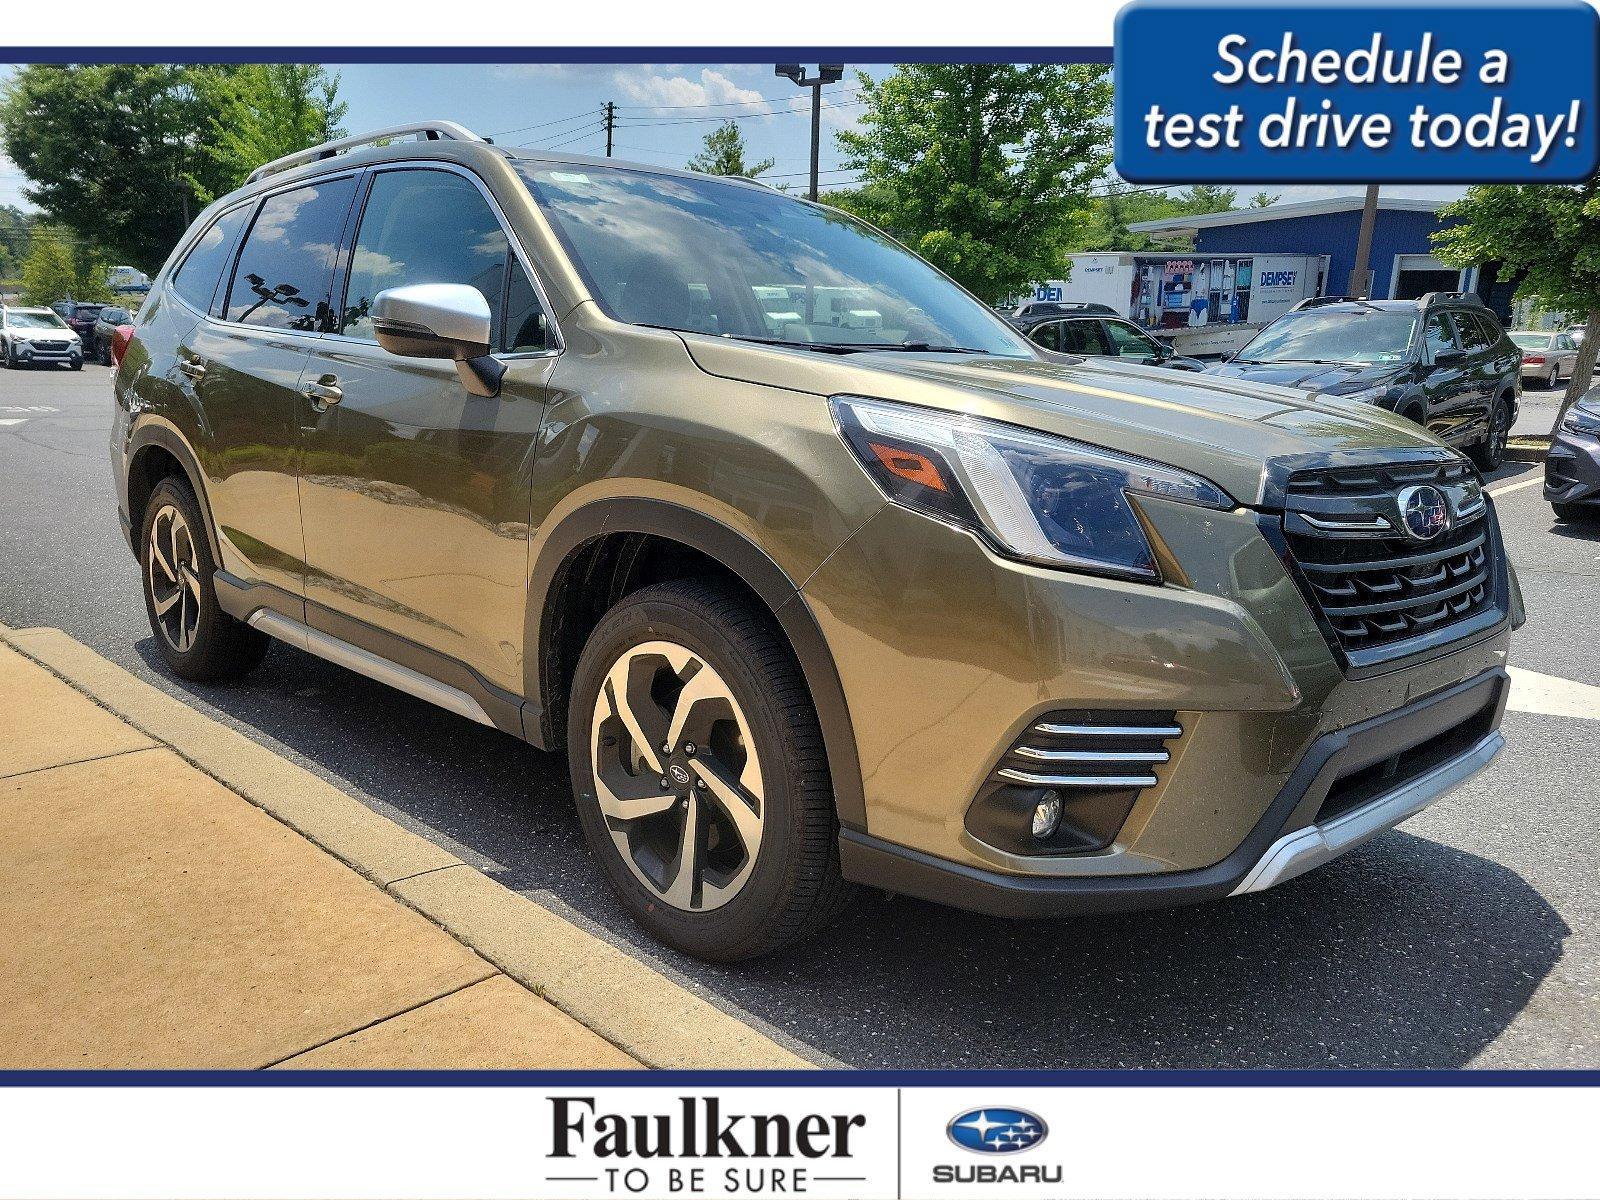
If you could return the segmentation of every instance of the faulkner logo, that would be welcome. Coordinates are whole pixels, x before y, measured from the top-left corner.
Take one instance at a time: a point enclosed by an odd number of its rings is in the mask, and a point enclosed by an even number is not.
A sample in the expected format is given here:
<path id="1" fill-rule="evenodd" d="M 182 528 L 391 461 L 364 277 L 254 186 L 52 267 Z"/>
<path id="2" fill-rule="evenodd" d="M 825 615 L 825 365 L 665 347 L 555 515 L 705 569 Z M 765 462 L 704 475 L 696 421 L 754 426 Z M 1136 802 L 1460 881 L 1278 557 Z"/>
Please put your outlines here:
<path id="1" fill-rule="evenodd" d="M 868 1124 L 864 1113 L 751 1113 L 725 1110 L 722 1098 L 681 1096 L 666 1111 L 626 1113 L 606 1110 L 594 1095 L 550 1096 L 550 1165 L 597 1170 L 600 1174 L 547 1176 L 551 1180 L 598 1182 L 615 1193 L 656 1194 L 661 1188 L 678 1195 L 739 1195 L 804 1194 L 824 1178 L 811 1173 L 824 1164 L 834 1172 L 831 1181 L 843 1180 L 836 1172 L 856 1151 L 852 1138 Z M 721 1165 L 709 1160 L 731 1160 L 738 1165 Z"/>

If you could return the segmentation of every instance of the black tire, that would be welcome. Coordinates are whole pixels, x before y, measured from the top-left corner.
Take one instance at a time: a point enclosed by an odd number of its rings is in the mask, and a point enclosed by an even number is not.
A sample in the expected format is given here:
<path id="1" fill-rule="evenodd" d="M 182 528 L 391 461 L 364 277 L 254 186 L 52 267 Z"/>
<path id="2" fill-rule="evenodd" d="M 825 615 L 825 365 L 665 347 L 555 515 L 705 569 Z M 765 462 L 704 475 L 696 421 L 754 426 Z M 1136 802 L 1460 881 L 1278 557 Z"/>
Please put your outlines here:
<path id="1" fill-rule="evenodd" d="M 260 663 L 270 644 L 268 636 L 230 617 L 217 603 L 213 579 L 215 566 L 201 508 L 187 479 L 170 475 L 156 485 L 146 503 L 139 541 L 142 584 L 155 645 L 170 669 L 179 676 L 196 682 L 212 682 L 242 677 Z M 168 515 L 173 509 L 180 515 L 188 534 L 178 555 L 167 552 L 161 561 L 153 561 L 152 532 L 163 520 L 163 540 L 173 525 Z M 193 629 L 187 638 L 172 635 L 172 608 L 163 617 L 156 606 L 173 595 L 172 588 L 179 594 L 176 621 L 187 629 L 189 613 L 193 613 Z M 168 585 L 168 594 L 158 599 L 157 591 L 167 557 L 186 559 L 190 570 L 173 563 L 176 581 Z"/>
<path id="2" fill-rule="evenodd" d="M 1413 406 L 1400 410 L 1398 415 L 1420 426 L 1426 427 L 1426 416 L 1424 408 Z"/>
<path id="3" fill-rule="evenodd" d="M 1561 381 L 1560 376 L 1559 366 L 1555 364 L 1552 368 L 1549 379 L 1547 381 L 1547 390 L 1555 390 L 1559 385 Z"/>
<path id="4" fill-rule="evenodd" d="M 568 713 L 569 764 L 581 825 L 608 882 L 630 915 L 655 937 L 687 954 L 713 961 L 740 961 L 775 951 L 802 940 L 835 919 L 854 893 L 840 874 L 837 849 L 838 827 L 827 760 L 813 704 L 794 656 L 769 617 L 729 589 L 691 580 L 652 585 L 630 595 L 605 615 L 588 640 L 575 671 Z M 749 730 L 760 765 L 760 843 L 740 887 L 714 908 L 693 910 L 673 905 L 662 889 L 646 885 L 612 836 L 613 822 L 600 810 L 593 759 L 597 704 L 611 668 L 645 643 L 663 641 L 691 653 L 720 677 Z M 643 820 L 668 822 L 666 837 L 682 839 L 689 799 Z M 708 847 L 721 835 L 713 829 L 717 810 L 698 798 L 696 808 Z"/>
<path id="5" fill-rule="evenodd" d="M 72 371 L 81 371 L 83 366 L 83 362 L 80 358 L 72 361 L 70 365 Z"/>
<path id="6" fill-rule="evenodd" d="M 1503 465 L 1510 431 L 1510 407 L 1505 397 L 1500 397 L 1495 402 L 1490 414 L 1490 426 L 1483 439 L 1468 449 L 1469 456 L 1482 474 L 1491 472 Z"/>

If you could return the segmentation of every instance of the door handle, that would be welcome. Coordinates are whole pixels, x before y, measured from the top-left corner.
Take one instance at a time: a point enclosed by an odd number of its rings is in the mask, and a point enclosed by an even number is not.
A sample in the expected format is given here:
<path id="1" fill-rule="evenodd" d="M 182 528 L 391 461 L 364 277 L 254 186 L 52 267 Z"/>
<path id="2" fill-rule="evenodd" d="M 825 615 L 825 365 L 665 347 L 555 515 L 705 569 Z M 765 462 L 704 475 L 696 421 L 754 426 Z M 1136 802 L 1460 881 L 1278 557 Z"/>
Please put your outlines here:
<path id="1" fill-rule="evenodd" d="M 337 404 L 342 400 L 343 394 L 334 375 L 324 375 L 319 379 L 305 385 L 302 390 L 310 401 L 314 411 L 325 412 L 328 406 Z"/>
<path id="2" fill-rule="evenodd" d="M 207 368 L 205 363 L 197 359 L 179 360 L 178 369 L 193 380 L 198 381 L 205 376 Z"/>

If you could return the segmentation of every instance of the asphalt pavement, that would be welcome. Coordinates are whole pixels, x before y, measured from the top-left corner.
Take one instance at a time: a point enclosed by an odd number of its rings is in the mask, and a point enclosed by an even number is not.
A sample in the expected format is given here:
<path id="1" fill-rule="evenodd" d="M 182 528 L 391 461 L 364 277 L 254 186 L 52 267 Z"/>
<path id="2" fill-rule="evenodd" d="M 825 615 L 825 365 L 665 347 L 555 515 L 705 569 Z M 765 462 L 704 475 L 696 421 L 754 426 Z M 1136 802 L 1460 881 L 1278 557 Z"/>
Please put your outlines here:
<path id="1" fill-rule="evenodd" d="M 784 955 L 735 967 L 709 967 L 662 950 L 629 923 L 592 868 L 572 809 L 564 762 L 280 644 L 244 683 L 215 687 L 176 681 L 161 670 L 144 614 L 137 569 L 118 529 L 107 450 L 111 403 L 107 370 L 0 372 L 0 622 L 59 626 L 109 659 L 290 758 L 504 883 L 565 914 L 732 1012 L 751 1018 L 810 1055 L 863 1067 L 1600 1067 L 1600 785 L 1594 720 L 1513 712 L 1506 719 L 1507 749 L 1491 768 L 1423 815 L 1308 876 L 1256 896 L 1185 909 L 1045 922 L 1007 922 L 869 892 L 828 932 Z M 1540 467 L 1511 463 L 1494 478 L 1502 522 L 1527 600 L 1530 621 L 1514 641 L 1514 663 L 1547 674 L 1600 686 L 1600 527 L 1557 525 L 1533 481 Z"/>

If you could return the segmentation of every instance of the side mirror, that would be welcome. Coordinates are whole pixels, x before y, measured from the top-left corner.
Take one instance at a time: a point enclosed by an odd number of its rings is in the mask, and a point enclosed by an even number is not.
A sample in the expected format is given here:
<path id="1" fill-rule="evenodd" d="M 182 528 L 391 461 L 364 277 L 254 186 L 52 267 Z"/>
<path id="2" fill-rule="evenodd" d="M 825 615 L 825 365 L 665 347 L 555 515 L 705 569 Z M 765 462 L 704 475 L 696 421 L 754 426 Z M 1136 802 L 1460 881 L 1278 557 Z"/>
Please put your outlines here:
<path id="1" fill-rule="evenodd" d="M 379 291 L 372 304 L 373 329 L 380 347 L 400 357 L 454 360 L 462 383 L 469 393 L 482 397 L 498 396 L 505 366 L 490 356 L 492 317 L 487 301 L 474 287 L 456 284 L 415 284 Z"/>

